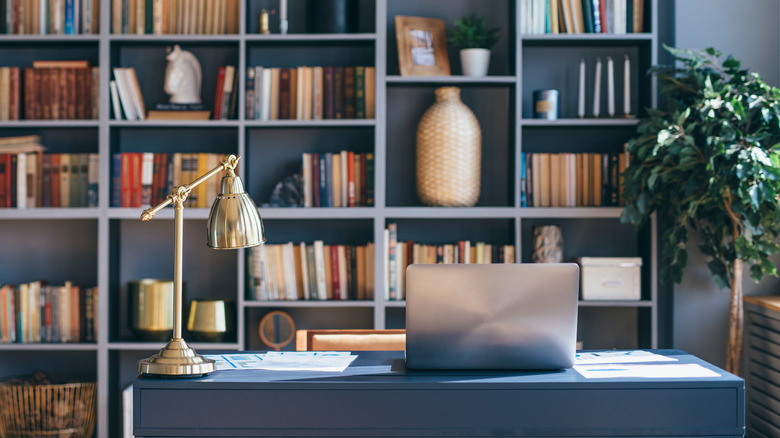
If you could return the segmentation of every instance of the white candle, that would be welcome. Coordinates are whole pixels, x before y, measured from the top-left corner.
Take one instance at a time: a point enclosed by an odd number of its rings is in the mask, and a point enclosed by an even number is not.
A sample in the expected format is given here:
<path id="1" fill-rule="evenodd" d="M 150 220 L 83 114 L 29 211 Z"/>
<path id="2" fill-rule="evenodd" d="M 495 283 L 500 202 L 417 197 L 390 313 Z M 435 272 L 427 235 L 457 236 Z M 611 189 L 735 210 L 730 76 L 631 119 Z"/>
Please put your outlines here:
<path id="1" fill-rule="evenodd" d="M 631 114 L 630 109 L 631 109 L 630 100 L 630 63 L 629 56 L 625 54 L 624 63 L 624 99 L 623 110 L 625 115 L 628 116 Z"/>
<path id="2" fill-rule="evenodd" d="M 585 61 L 583 57 L 580 62 L 579 69 L 579 85 L 578 108 L 578 114 L 577 112 L 579 118 L 584 118 L 585 114 Z"/>
<path id="3" fill-rule="evenodd" d="M 283 35 L 287 34 L 288 27 L 287 12 L 287 0 L 280 0 L 280 33 Z"/>
<path id="4" fill-rule="evenodd" d="M 599 117 L 600 109 L 600 91 L 601 69 L 601 62 L 600 58 L 597 58 L 595 70 L 594 81 L 594 90 L 593 113 L 593 117 Z"/>
<path id="5" fill-rule="evenodd" d="M 607 71 L 608 89 L 607 91 L 608 95 L 607 100 L 608 98 L 608 110 L 607 112 L 609 117 L 614 117 L 615 113 L 614 88 L 614 64 L 612 58 L 608 56 L 607 59 Z"/>

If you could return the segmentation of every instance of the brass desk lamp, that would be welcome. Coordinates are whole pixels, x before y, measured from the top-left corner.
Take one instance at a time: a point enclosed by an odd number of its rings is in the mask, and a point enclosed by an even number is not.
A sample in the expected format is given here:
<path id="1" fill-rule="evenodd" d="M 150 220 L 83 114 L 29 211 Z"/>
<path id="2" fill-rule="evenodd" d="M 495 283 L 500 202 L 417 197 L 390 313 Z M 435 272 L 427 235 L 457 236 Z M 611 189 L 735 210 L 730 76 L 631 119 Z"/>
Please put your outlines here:
<path id="1" fill-rule="evenodd" d="M 208 221 L 208 246 L 215 249 L 237 249 L 255 246 L 265 242 L 263 226 L 256 206 L 244 189 L 242 182 L 235 172 L 239 157 L 230 154 L 216 167 L 187 185 L 175 187 L 165 201 L 154 207 L 144 211 L 141 216 L 142 221 L 149 221 L 159 210 L 174 203 L 175 212 L 174 313 L 173 338 L 157 354 L 138 362 L 138 371 L 143 374 L 164 377 L 196 377 L 215 371 L 215 362 L 196 353 L 182 338 L 182 307 L 183 204 L 192 189 L 223 170 L 227 170 L 227 175 L 222 178 L 220 193 L 212 206 Z"/>

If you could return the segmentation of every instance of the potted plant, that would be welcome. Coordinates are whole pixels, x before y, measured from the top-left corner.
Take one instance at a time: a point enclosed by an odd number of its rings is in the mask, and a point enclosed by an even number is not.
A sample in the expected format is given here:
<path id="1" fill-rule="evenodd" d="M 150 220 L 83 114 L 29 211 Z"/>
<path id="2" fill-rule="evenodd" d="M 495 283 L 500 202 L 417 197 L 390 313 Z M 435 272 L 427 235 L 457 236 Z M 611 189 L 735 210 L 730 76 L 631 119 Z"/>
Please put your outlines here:
<path id="1" fill-rule="evenodd" d="M 499 28 L 487 29 L 485 25 L 484 17 L 473 13 L 467 15 L 461 19 L 454 22 L 454 26 L 450 31 L 449 43 L 460 48 L 460 57 L 463 74 L 469 76 L 486 76 L 490 57 L 490 52 L 500 38 Z"/>
<path id="2" fill-rule="evenodd" d="M 680 50 L 666 47 L 678 62 L 678 66 L 659 66 L 651 69 L 661 82 L 661 92 L 666 98 L 666 109 L 648 111 L 648 116 L 639 123 L 636 137 L 627 142 L 631 160 L 624 176 L 625 207 L 621 217 L 624 222 L 641 225 L 656 211 L 663 228 L 663 255 L 667 263 L 661 271 L 661 279 L 680 282 L 687 262 L 689 227 L 701 234 L 700 250 L 708 260 L 708 266 L 716 282 L 722 287 L 731 287 L 730 310 L 726 369 L 738 375 L 742 345 L 743 312 L 742 307 L 742 275 L 745 264 L 750 265 L 749 276 L 758 282 L 764 274 L 778 275 L 769 257 L 780 249 L 776 241 L 780 227 L 780 90 L 768 85 L 758 76 L 740 68 L 740 63 L 729 56 L 722 64 L 718 61 L 721 53 L 711 48 L 703 51 Z"/>

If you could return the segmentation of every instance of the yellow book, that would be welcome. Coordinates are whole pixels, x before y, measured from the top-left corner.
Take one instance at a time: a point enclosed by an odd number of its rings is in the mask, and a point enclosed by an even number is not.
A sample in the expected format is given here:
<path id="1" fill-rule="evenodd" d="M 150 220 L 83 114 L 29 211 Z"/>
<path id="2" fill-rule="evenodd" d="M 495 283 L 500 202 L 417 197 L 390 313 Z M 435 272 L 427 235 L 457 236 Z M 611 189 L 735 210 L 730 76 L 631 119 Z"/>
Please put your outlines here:
<path id="1" fill-rule="evenodd" d="M 330 245 L 323 245 L 324 270 L 326 290 L 327 299 L 331 301 L 334 297 L 333 288 L 332 263 L 332 259 L 331 254 Z"/>
<path id="2" fill-rule="evenodd" d="M 365 66 L 365 79 L 364 83 L 365 93 L 365 105 L 366 119 L 374 119 L 375 117 L 376 84 L 375 66 Z"/>
<path id="3" fill-rule="evenodd" d="M 550 206 L 555 207 L 559 207 L 563 205 L 563 198 L 561 197 L 563 182 L 563 175 L 561 161 L 563 155 L 558 153 L 550 154 Z"/>
<path id="4" fill-rule="evenodd" d="M 196 174 L 193 179 L 195 179 L 204 174 L 210 170 L 208 166 L 209 164 L 209 153 L 197 153 L 197 161 Z M 197 193 L 197 201 L 196 208 L 207 208 L 208 188 L 208 184 L 203 183 L 194 188 Z"/>
<path id="5" fill-rule="evenodd" d="M 559 34 L 559 24 L 558 20 L 559 16 L 558 7 L 560 0 L 549 0 L 549 11 L 551 22 L 551 34 Z"/>
<path id="6" fill-rule="evenodd" d="M 341 154 L 337 153 L 333 153 L 332 158 L 331 185 L 333 193 L 333 207 L 343 207 L 342 203 L 341 190 Z"/>
<path id="7" fill-rule="evenodd" d="M 592 172 L 592 188 L 593 198 L 592 198 L 594 206 L 602 206 L 602 198 L 601 194 L 602 190 L 602 158 L 601 154 L 597 153 L 591 154 Z"/>
<path id="8" fill-rule="evenodd" d="M 271 73 L 270 93 L 270 97 L 269 120 L 279 120 L 279 90 L 280 72 L 280 68 L 275 67 L 270 69 Z"/>
<path id="9" fill-rule="evenodd" d="M 373 243 L 369 242 L 366 246 L 366 264 L 367 268 L 366 283 L 366 294 L 365 299 L 370 300 L 374 298 L 375 282 L 374 283 L 375 275 L 374 251 L 375 249 Z"/>
<path id="10" fill-rule="evenodd" d="M 576 182 L 576 206 L 581 206 L 585 205 L 584 203 L 583 186 L 583 168 L 582 170 L 583 154 L 579 153 L 575 154 L 576 164 L 575 162 Z"/>

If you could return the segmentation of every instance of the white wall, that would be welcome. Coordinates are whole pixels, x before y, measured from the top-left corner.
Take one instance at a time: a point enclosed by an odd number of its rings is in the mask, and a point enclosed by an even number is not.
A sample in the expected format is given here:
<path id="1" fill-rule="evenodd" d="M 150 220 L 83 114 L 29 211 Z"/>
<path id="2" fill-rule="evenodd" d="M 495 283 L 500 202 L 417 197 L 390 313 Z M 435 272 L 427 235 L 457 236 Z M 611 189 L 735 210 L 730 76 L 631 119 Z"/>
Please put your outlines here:
<path id="1" fill-rule="evenodd" d="M 726 55 L 730 54 L 752 72 L 758 72 L 770 85 L 780 86 L 780 0 L 676 0 L 674 10 L 675 46 L 681 48 L 700 49 L 714 47 Z M 696 247 L 696 236 L 692 234 L 688 266 L 681 284 L 674 286 L 673 309 L 673 346 L 691 353 L 721 367 L 725 366 L 725 354 L 728 325 L 729 289 L 718 289 L 710 275 L 706 263 Z M 780 281 L 773 277 L 766 278 L 758 285 L 749 280 L 746 270 L 745 275 L 744 290 L 747 295 L 779 294 Z M 780 258 L 775 258 L 777 266 Z"/>

